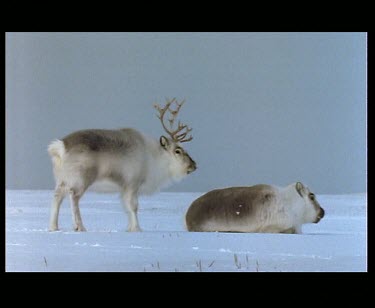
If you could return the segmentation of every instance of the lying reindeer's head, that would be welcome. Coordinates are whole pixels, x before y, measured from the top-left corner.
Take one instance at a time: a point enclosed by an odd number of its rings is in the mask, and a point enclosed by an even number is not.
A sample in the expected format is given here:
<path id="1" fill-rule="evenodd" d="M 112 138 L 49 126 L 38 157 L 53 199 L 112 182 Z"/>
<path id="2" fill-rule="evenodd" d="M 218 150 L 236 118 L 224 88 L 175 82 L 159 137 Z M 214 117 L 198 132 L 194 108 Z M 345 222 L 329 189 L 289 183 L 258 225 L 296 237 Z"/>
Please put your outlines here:
<path id="1" fill-rule="evenodd" d="M 315 194 L 310 191 L 309 188 L 304 186 L 301 182 L 297 182 L 296 185 L 296 189 L 299 195 L 304 199 L 306 208 L 304 213 L 305 218 L 304 216 L 306 222 L 318 223 L 324 216 L 325 212 L 316 199 Z"/>
<path id="2" fill-rule="evenodd" d="M 164 129 L 168 134 L 170 138 L 163 136 L 160 137 L 160 144 L 163 149 L 168 153 L 171 163 L 170 164 L 170 169 L 177 177 L 181 177 L 192 172 L 197 169 L 196 163 L 182 147 L 180 143 L 191 141 L 193 139 L 191 135 L 187 136 L 192 129 L 185 125 L 183 125 L 179 120 L 177 129 L 173 129 L 173 125 L 178 113 L 184 102 L 178 103 L 175 98 L 171 100 L 167 100 L 166 104 L 163 109 L 158 105 L 155 104 L 154 106 L 159 112 L 158 118 L 159 118 Z M 169 128 L 166 127 L 164 117 L 167 111 L 169 111 L 170 115 L 168 119 L 169 124 Z M 170 109 L 172 103 L 176 103 L 177 106 L 176 109 Z"/>

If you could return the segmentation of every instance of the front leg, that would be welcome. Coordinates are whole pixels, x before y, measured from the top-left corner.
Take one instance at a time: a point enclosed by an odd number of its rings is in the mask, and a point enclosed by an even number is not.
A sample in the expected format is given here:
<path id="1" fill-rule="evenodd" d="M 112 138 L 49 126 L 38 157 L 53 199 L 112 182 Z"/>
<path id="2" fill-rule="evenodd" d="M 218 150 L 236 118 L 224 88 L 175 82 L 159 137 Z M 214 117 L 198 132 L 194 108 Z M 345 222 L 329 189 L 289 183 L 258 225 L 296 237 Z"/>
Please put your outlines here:
<path id="1" fill-rule="evenodd" d="M 302 234 L 302 225 L 298 225 L 300 226 L 295 226 L 295 234 Z"/>
<path id="2" fill-rule="evenodd" d="M 294 227 L 290 227 L 292 228 L 289 228 L 280 232 L 280 233 L 289 234 L 294 234 L 296 233 L 296 229 Z"/>
<path id="3" fill-rule="evenodd" d="M 280 233 L 291 234 L 302 234 L 302 227 L 300 226 L 296 226 L 289 228 L 280 232 Z"/>
<path id="4" fill-rule="evenodd" d="M 135 191 L 131 190 L 127 190 L 122 193 L 122 197 L 123 205 L 124 208 L 128 214 L 128 219 L 129 219 L 127 232 L 133 232 L 142 231 L 139 225 L 137 214 L 138 208 L 138 195 Z"/>

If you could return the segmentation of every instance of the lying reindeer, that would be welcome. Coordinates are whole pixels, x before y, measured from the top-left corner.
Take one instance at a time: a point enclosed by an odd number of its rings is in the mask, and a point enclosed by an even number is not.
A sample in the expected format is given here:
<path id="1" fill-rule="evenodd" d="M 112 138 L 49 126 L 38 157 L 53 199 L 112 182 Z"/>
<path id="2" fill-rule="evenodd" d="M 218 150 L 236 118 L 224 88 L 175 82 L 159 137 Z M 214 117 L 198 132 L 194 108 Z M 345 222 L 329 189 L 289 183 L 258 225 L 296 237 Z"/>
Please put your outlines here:
<path id="1" fill-rule="evenodd" d="M 173 130 L 173 125 L 179 111 L 184 102 L 179 103 L 173 98 L 162 108 L 158 105 L 153 106 L 160 112 L 158 116 L 164 129 L 170 137 L 161 136 L 159 141 L 151 139 L 134 129 L 128 128 L 114 130 L 96 129 L 90 129 L 77 131 L 59 140 L 52 141 L 47 150 L 52 159 L 54 176 L 56 181 L 56 186 L 51 211 L 49 230 L 54 231 L 58 230 L 58 218 L 60 206 L 65 196 L 69 193 L 73 218 L 74 231 L 86 231 L 83 224 L 79 208 L 79 200 L 88 188 L 100 192 L 121 192 L 123 204 L 128 213 L 129 220 L 128 231 L 141 231 L 137 218 L 138 200 L 138 194 L 150 194 L 174 181 L 177 181 L 197 169 L 196 164 L 186 151 L 181 147 L 180 143 L 191 141 L 193 136 L 187 136 L 192 129 L 179 122 L 177 128 Z M 169 129 L 165 125 L 165 117 L 167 110 L 170 114 L 169 121 Z M 176 103 L 176 109 L 171 108 L 172 103 Z"/>
<path id="2" fill-rule="evenodd" d="M 324 211 L 320 206 L 313 193 L 301 183 L 298 182 L 282 188 L 269 185 L 257 185 L 249 187 L 233 187 L 214 190 L 207 193 L 197 199 L 192 203 L 185 216 L 187 231 L 206 232 L 220 231 L 223 232 L 244 232 L 267 233 L 302 233 L 302 224 L 307 223 L 318 223 L 324 215 Z"/>

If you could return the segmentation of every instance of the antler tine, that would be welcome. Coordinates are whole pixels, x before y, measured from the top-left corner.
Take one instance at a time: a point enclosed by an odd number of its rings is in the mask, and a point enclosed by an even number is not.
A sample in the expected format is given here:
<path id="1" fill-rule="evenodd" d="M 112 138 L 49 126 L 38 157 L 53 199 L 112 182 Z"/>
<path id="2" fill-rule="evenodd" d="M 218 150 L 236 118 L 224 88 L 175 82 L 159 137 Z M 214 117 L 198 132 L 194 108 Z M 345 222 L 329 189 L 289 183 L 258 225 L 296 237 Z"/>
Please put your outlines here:
<path id="1" fill-rule="evenodd" d="M 167 127 L 165 126 L 164 121 L 164 117 L 167 110 L 169 110 L 170 105 L 171 105 L 174 100 L 174 99 L 171 100 L 167 99 L 166 98 L 167 102 L 164 108 L 160 107 L 158 104 L 154 104 L 154 108 L 158 110 L 159 114 L 157 116 L 160 120 L 163 127 L 166 132 L 172 137 L 171 133 Z"/>
<path id="2" fill-rule="evenodd" d="M 184 99 L 180 104 L 174 97 L 172 100 L 166 98 L 166 104 L 164 108 L 160 107 L 158 104 L 154 104 L 154 106 L 159 112 L 158 118 L 159 118 L 164 129 L 170 136 L 175 142 L 186 142 L 192 140 L 191 134 L 187 139 L 186 136 L 192 129 L 185 125 L 184 125 L 179 121 L 177 129 L 173 130 L 173 125 L 176 118 L 181 108 L 185 101 Z M 170 128 L 167 128 L 164 122 L 164 117 L 167 111 L 170 111 L 171 116 L 168 120 Z M 171 108 L 171 104 L 175 102 L 177 106 L 175 110 Z M 180 134 L 179 134 L 184 128 L 186 131 Z"/>
<path id="3" fill-rule="evenodd" d="M 187 127 L 187 131 L 184 133 L 180 135 L 176 136 L 176 139 L 179 140 L 177 141 L 181 143 L 190 141 L 194 138 L 190 135 L 187 139 L 186 137 L 188 132 L 189 132 L 193 129 L 188 129 Z"/>
<path id="4" fill-rule="evenodd" d="M 169 110 L 170 105 L 175 101 L 175 98 L 171 99 L 173 100 L 166 99 L 167 101 L 167 102 L 164 108 L 160 107 L 158 104 L 154 104 L 154 108 L 158 110 L 159 114 L 157 116 L 160 120 L 163 127 L 166 132 L 172 137 L 171 133 L 165 125 L 164 122 L 164 116 L 167 110 Z M 173 123 L 170 123 L 170 125 L 171 127 Z"/>
<path id="5" fill-rule="evenodd" d="M 175 120 L 178 114 L 180 109 L 184 103 L 185 101 L 184 99 L 180 104 L 175 98 L 171 101 L 173 102 L 175 101 L 177 105 L 177 108 L 173 110 L 170 108 L 170 104 L 169 103 L 168 110 L 169 110 L 171 114 L 171 118 L 168 119 L 169 123 L 170 123 L 170 127 L 172 128 Z"/>
<path id="6" fill-rule="evenodd" d="M 184 125 L 180 122 L 179 121 L 178 128 L 175 134 L 175 139 L 179 141 L 180 142 L 186 142 L 191 140 L 194 138 L 190 135 L 187 139 L 185 139 L 188 133 L 192 131 L 192 128 L 190 128 L 186 125 Z M 180 134 L 177 134 L 183 130 L 184 129 L 186 129 L 186 131 Z"/>

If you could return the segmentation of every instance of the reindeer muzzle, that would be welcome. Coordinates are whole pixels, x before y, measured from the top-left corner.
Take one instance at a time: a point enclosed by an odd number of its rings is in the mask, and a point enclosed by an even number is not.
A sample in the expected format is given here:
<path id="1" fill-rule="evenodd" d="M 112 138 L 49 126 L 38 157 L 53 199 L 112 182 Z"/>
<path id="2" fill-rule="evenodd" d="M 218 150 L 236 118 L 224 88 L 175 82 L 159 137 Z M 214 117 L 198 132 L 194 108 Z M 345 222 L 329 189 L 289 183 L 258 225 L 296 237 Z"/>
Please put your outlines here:
<path id="1" fill-rule="evenodd" d="M 196 170 L 197 168 L 196 162 L 191 159 L 191 162 L 187 170 L 188 175 L 189 174 Z"/>
<path id="2" fill-rule="evenodd" d="M 322 208 L 320 208 L 320 209 L 315 222 L 313 223 L 317 223 L 324 217 L 325 213 L 324 209 Z"/>

